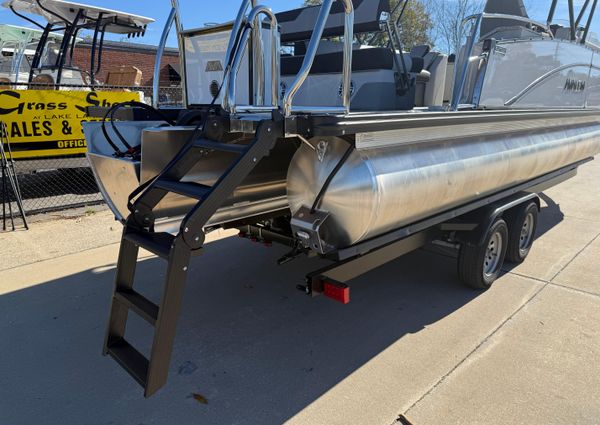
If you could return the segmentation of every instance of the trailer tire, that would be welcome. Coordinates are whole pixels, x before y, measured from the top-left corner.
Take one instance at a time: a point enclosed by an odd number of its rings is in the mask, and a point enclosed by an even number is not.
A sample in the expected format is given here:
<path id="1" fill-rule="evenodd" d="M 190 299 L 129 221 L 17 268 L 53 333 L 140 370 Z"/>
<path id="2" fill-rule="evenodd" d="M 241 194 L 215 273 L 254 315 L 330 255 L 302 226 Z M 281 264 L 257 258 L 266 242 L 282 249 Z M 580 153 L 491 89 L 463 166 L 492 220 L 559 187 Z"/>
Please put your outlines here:
<path id="1" fill-rule="evenodd" d="M 511 213 L 509 220 L 509 237 L 506 260 L 512 263 L 521 264 L 526 258 L 530 251 L 534 241 L 537 228 L 539 211 L 537 203 L 531 202 L 518 207 Z"/>
<path id="2" fill-rule="evenodd" d="M 506 254 L 508 242 L 508 227 L 506 222 L 500 218 L 495 221 L 483 238 L 484 242 L 479 244 L 464 243 L 461 247 L 458 259 L 458 269 L 459 277 L 464 284 L 475 289 L 489 289 L 494 282 L 500 275 Z"/>

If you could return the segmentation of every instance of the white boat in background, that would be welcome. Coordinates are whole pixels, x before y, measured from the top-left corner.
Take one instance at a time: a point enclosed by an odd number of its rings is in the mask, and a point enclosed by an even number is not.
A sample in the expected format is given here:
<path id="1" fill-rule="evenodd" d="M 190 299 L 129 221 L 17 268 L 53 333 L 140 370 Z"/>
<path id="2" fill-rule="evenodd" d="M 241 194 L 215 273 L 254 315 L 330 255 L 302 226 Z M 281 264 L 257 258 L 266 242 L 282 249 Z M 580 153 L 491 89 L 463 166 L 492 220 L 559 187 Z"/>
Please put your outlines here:
<path id="1" fill-rule="evenodd" d="M 4 84 L 15 83 L 27 83 L 31 67 L 31 61 L 35 53 L 37 45 L 44 33 L 43 31 L 24 27 L 5 24 L 0 24 L 0 49 L 1 53 L 0 60 L 0 82 Z M 62 41 L 62 35 L 51 32 L 48 36 L 49 41 L 48 46 L 43 53 L 45 57 L 56 51 L 56 45 Z"/>

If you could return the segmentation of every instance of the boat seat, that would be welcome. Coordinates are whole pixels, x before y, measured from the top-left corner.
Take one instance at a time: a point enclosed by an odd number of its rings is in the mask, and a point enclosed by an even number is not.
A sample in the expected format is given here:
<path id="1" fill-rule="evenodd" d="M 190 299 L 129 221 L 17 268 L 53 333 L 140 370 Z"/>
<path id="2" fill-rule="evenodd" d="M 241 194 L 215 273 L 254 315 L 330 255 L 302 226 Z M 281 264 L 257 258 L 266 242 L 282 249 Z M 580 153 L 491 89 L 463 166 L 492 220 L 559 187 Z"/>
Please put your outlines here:
<path id="1" fill-rule="evenodd" d="M 277 19 L 281 29 L 281 43 L 287 43 L 311 39 L 321 7 L 319 6 L 311 6 L 283 12 L 277 14 Z M 354 33 L 358 34 L 370 32 L 377 32 L 381 31 L 379 22 L 382 12 L 390 12 L 390 7 L 389 0 L 352 0 L 354 7 Z M 332 7 L 331 12 L 326 24 L 323 35 L 324 38 L 342 36 L 344 33 L 344 26 L 345 16 L 343 4 L 340 2 L 335 2 Z"/>
<path id="2" fill-rule="evenodd" d="M 523 18 L 529 18 L 523 0 L 487 0 L 484 10 L 485 13 L 511 15 Z M 489 38 L 490 35 L 500 29 L 504 30 L 508 28 L 528 27 L 527 23 L 517 20 L 505 19 L 483 18 L 480 31 L 482 38 Z M 515 37 L 509 36 L 503 38 L 517 38 Z"/>
<path id="3" fill-rule="evenodd" d="M 416 106 L 422 106 L 426 107 L 433 106 L 442 106 L 444 102 L 444 97 L 447 81 L 448 57 L 447 55 L 435 52 L 429 52 L 424 58 L 424 70 L 417 76 L 416 97 L 415 102 Z M 426 72 L 426 78 L 420 77 Z"/>
<path id="4" fill-rule="evenodd" d="M 412 57 L 418 57 L 425 58 L 425 57 L 431 50 L 431 46 L 429 45 L 416 45 L 418 46 L 414 46 L 411 50 L 410 53 Z"/>
<path id="5" fill-rule="evenodd" d="M 446 75 L 444 92 L 443 97 L 443 103 L 447 104 L 451 103 L 454 86 L 454 82 L 456 55 L 452 54 L 448 57 L 447 62 Z"/>
<path id="6" fill-rule="evenodd" d="M 432 48 L 428 45 L 419 45 L 413 47 L 409 55 L 410 61 L 410 70 L 409 72 L 416 75 L 416 80 L 417 84 L 421 83 L 425 83 L 429 81 L 431 76 L 430 72 L 426 68 L 426 57 L 429 53 Z"/>
<path id="7" fill-rule="evenodd" d="M 387 48 L 366 48 L 353 50 L 352 71 L 356 72 L 376 70 L 394 70 L 394 60 L 392 51 Z M 325 53 L 316 55 L 311 70 L 311 74 L 342 73 L 343 52 L 339 51 L 337 52 Z M 299 72 L 305 56 L 285 56 L 281 58 L 281 74 L 285 76 L 295 75 Z"/>

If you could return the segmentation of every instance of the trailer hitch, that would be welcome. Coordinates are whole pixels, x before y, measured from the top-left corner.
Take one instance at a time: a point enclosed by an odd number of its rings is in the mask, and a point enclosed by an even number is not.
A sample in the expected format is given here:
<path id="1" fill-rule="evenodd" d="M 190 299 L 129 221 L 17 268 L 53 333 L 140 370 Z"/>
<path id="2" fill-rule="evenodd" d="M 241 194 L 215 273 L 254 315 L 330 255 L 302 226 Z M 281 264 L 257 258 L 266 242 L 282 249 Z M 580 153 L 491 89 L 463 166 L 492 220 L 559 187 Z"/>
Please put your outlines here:
<path id="1" fill-rule="evenodd" d="M 344 304 L 349 304 L 350 300 L 350 287 L 346 284 L 330 279 L 325 276 L 307 276 L 306 281 L 306 285 L 297 285 L 296 288 L 307 295 L 313 297 L 321 295 Z"/>

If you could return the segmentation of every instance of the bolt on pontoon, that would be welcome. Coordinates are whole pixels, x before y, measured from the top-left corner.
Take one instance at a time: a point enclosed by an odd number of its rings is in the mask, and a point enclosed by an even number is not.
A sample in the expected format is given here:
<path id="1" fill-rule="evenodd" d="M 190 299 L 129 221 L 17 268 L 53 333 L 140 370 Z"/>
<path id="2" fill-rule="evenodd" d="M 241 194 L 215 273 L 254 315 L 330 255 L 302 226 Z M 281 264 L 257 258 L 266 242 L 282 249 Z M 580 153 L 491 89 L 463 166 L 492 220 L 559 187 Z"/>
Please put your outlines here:
<path id="1" fill-rule="evenodd" d="M 308 275 L 301 291 L 313 296 L 321 294 L 345 303 L 350 301 L 349 280 L 435 240 L 459 248 L 459 278 L 472 287 L 486 289 L 499 277 L 504 261 L 523 262 L 533 243 L 540 204 L 538 193 L 575 175 L 579 166 L 600 152 L 600 49 L 587 39 L 597 1 L 586 1 L 577 17 L 571 4 L 571 28 L 553 24 L 555 1 L 546 24 L 529 19 L 521 0 L 489 0 L 484 11 L 464 22 L 472 27 L 458 58 L 422 46 L 403 51 L 397 17 L 403 8 L 392 11 L 387 0 L 324 0 L 322 5 L 277 14 L 251 0 L 244 0 L 234 23 L 183 30 L 176 0 L 168 22 L 177 28 L 184 73 L 185 108 L 154 111 L 124 105 L 97 112 L 105 118 L 114 117 L 109 123 L 86 123 L 89 158 L 107 202 L 124 227 L 104 352 L 117 360 L 151 395 L 165 384 L 184 285 L 189 276 L 189 258 L 202 252 L 206 233 L 217 228 L 236 228 L 248 239 L 286 244 L 291 252 L 279 261 L 284 263 L 302 255 L 318 255 L 332 263 Z M 140 246 L 167 260 L 167 273 L 160 303 L 147 300 L 132 285 Z M 156 328 L 150 355 L 143 355 L 125 339 L 125 329 L 129 311 L 136 312 Z M 115 154 L 113 147 L 123 140 L 140 147 L 131 155 Z M 360 44 L 357 40 L 380 40 L 355 34 L 383 34 L 388 43 Z"/>

